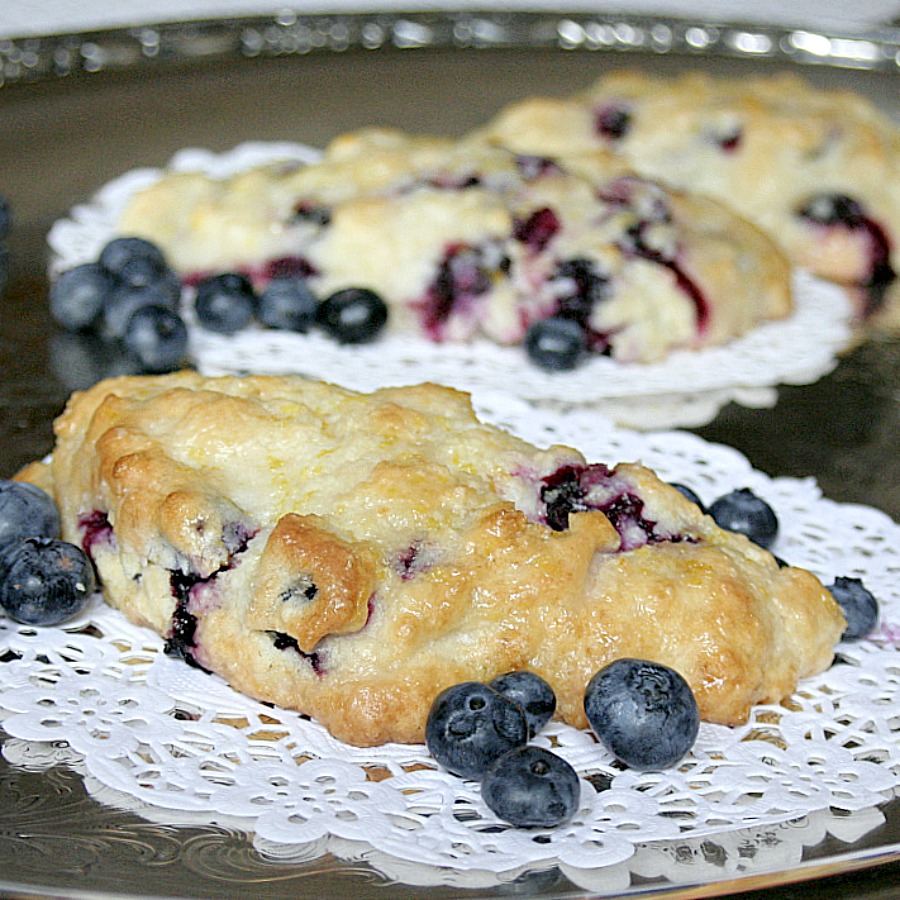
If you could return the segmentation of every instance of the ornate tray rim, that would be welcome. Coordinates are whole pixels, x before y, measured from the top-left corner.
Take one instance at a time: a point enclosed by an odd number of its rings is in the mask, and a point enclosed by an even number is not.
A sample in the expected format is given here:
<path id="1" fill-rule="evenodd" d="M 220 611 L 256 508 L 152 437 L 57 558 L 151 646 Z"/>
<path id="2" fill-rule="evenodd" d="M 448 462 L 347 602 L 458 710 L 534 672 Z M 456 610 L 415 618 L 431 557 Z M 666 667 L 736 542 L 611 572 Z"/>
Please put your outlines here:
<path id="1" fill-rule="evenodd" d="M 555 15 L 547 16 L 462 13 L 431 13 L 402 15 L 375 14 L 231 19 L 222 21 L 182 22 L 137 28 L 0 41 L 0 87 L 172 62 L 229 60 L 242 56 L 269 57 L 349 50 L 458 49 L 474 48 L 609 51 L 680 55 L 699 57 L 736 57 L 887 72 L 896 75 L 900 69 L 900 29 L 895 27 L 876 34 L 824 35 L 799 30 L 735 25 L 721 26 L 622 16 Z M 809 859 L 790 869 L 702 884 L 658 885 L 616 896 L 651 896 L 673 900 L 789 886 L 900 863 L 900 843 L 891 839 L 883 844 L 854 843 L 846 851 Z M 111 898 L 131 895 L 123 892 L 34 883 L 5 878 L 0 879 L 0 895 Z M 749 52 L 729 43 L 739 34 L 778 36 L 770 53 Z M 701 29 L 694 36 L 712 35 L 715 39 L 704 49 L 687 42 L 686 33 L 691 26 Z M 523 33 L 493 30 L 501 18 L 525 29 Z M 865 61 L 851 53 L 875 47 L 877 59 Z M 653 27 L 673 27 L 671 44 L 655 43 L 666 33 Z M 809 52 L 816 38 L 826 38 L 817 45 L 828 50 L 824 55 Z M 428 34 L 412 26 L 433 29 L 428 40 L 411 40 Z M 561 32 L 558 26 L 569 23 L 578 26 Z M 641 40 L 628 28 L 640 28 Z"/>
<path id="2" fill-rule="evenodd" d="M 309 15 L 287 12 L 276 15 L 176 21 L 79 33 L 0 39 L 0 87 L 68 76 L 112 71 L 163 62 L 211 60 L 233 57 L 279 56 L 354 50 L 479 49 L 515 49 L 672 54 L 699 57 L 729 57 L 900 73 L 900 26 L 893 23 L 852 33 L 745 22 L 705 22 L 641 15 L 575 12 L 468 11 L 362 12 Z"/>

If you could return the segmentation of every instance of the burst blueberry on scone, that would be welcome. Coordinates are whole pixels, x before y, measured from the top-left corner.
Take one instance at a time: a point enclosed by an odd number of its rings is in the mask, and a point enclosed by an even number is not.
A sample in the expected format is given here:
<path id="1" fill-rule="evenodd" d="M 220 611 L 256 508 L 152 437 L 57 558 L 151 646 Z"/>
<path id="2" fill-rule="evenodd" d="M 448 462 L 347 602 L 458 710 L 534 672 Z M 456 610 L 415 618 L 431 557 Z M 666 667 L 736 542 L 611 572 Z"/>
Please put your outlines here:
<path id="1" fill-rule="evenodd" d="M 118 224 L 119 232 L 151 239 L 188 283 L 217 272 L 237 270 L 249 274 L 258 286 L 285 273 L 303 276 L 321 299 L 348 286 L 368 288 L 380 295 L 390 308 L 390 326 L 435 341 L 464 341 L 480 335 L 503 344 L 522 344 L 533 325 L 553 316 L 578 324 L 587 352 L 640 363 L 660 359 L 676 348 L 694 348 L 724 343 L 766 320 L 784 317 L 791 311 L 789 263 L 765 234 L 714 200 L 670 189 L 638 175 L 614 155 L 594 150 L 560 159 L 512 152 L 485 142 L 408 136 L 392 130 L 372 129 L 340 137 L 328 148 L 322 163 L 304 166 L 268 165 L 221 181 L 200 173 L 173 173 L 134 196 Z"/>
<path id="2" fill-rule="evenodd" d="M 794 75 L 729 79 L 694 73 L 666 79 L 628 71 L 606 75 L 585 91 L 565 99 L 533 98 L 504 109 L 483 131 L 484 137 L 520 152 L 555 154 L 601 147 L 621 155 L 639 174 L 719 199 L 772 234 L 795 265 L 848 287 L 859 319 L 873 327 L 900 327 L 900 132 L 894 122 L 857 93 L 819 90 Z"/>
<path id="3" fill-rule="evenodd" d="M 476 418 L 466 395 L 431 384 L 365 394 L 297 377 L 207 378 L 185 371 L 167 376 L 113 378 L 74 396 L 57 422 L 53 457 L 21 473 L 51 491 L 60 507 L 63 537 L 84 547 L 96 566 L 105 599 L 133 620 L 163 635 L 168 653 L 220 675 L 241 692 L 315 717 L 338 738 L 357 745 L 421 741 L 430 705 L 439 692 L 454 684 L 526 669 L 543 677 L 556 692 L 558 718 L 584 727 L 583 695 L 588 681 L 606 663 L 621 656 L 658 661 L 677 669 L 693 688 L 704 720 L 722 723 L 744 722 L 753 703 L 779 701 L 794 692 L 798 679 L 827 668 L 846 622 L 832 596 L 810 572 L 784 565 L 743 536 L 724 531 L 694 503 L 639 464 L 590 464 L 573 448 L 539 449 Z"/>

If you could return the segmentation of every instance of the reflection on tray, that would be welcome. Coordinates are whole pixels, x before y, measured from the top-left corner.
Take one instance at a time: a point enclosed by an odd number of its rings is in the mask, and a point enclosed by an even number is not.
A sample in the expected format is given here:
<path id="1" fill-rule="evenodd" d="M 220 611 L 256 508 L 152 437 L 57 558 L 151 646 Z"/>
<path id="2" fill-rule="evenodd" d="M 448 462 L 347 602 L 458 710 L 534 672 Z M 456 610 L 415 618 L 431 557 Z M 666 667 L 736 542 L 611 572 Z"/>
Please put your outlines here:
<path id="1" fill-rule="evenodd" d="M 560 48 L 569 50 L 645 52 L 785 60 L 796 63 L 894 71 L 900 40 L 900 27 L 881 27 L 850 35 L 812 28 L 774 27 L 757 23 L 711 24 L 680 19 L 621 14 L 614 15 L 535 13 L 427 12 L 421 13 L 366 13 L 305 16 L 287 13 L 277 16 L 162 24 L 78 34 L 0 40 L 0 85 L 80 74 L 102 72 L 167 61 L 266 56 L 355 49 L 490 48 Z"/>
<path id="2" fill-rule="evenodd" d="M 858 843 L 886 820 L 880 809 L 871 807 L 848 816 L 827 809 L 792 821 L 726 833 L 637 845 L 635 856 L 614 866 L 595 869 L 578 868 L 562 862 L 498 873 L 453 869 L 403 860 L 354 841 L 331 837 L 300 845 L 280 845 L 264 841 L 252 842 L 248 821 L 217 816 L 212 824 L 208 814 L 157 809 L 101 784 L 87 774 L 81 757 L 63 744 L 7 739 L 2 754 L 15 767 L 0 776 L 0 794 L 14 791 L 33 812 L 18 824 L 38 833 L 37 822 L 47 815 L 70 820 L 67 830 L 74 833 L 63 847 L 43 856 L 35 853 L 35 875 L 51 879 L 80 870 L 103 849 L 95 834 L 101 833 L 121 846 L 142 848 L 137 861 L 149 868 L 176 862 L 200 869 L 207 877 L 237 883 L 280 882 L 317 864 L 327 868 L 329 855 L 347 863 L 364 863 L 388 881 L 420 887 L 452 886 L 470 890 L 514 886 L 517 893 L 586 889 L 604 897 L 628 891 L 635 881 L 650 880 L 662 891 L 665 885 L 701 885 L 756 876 L 754 887 L 765 886 L 765 876 L 795 870 L 811 857 L 807 852 L 831 838 L 849 845 Z M 56 769 L 49 795 L 47 779 L 28 779 L 25 773 L 44 773 Z M 83 778 L 85 796 L 75 779 L 57 768 L 71 769 Z M 114 829 L 110 827 L 110 810 L 117 810 Z M 183 831 L 178 841 L 171 831 L 173 827 Z M 188 858 L 202 855 L 202 866 Z"/>

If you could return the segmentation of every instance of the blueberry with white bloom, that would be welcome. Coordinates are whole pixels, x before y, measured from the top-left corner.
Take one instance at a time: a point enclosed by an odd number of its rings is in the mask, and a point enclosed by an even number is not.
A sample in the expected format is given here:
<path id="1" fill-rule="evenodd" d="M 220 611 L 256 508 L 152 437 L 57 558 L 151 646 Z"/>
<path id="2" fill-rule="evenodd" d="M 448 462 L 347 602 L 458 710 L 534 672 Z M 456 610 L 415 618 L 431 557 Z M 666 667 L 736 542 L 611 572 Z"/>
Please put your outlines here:
<path id="1" fill-rule="evenodd" d="M 517 703 L 482 682 L 469 681 L 457 684 L 441 692 L 433 702 L 426 724 L 426 744 L 430 753 L 440 765 L 452 773 L 471 779 L 480 779 L 491 764 L 506 752 L 527 743 L 528 727 L 525 713 Z"/>
<path id="2" fill-rule="evenodd" d="M 253 320 L 257 307 L 257 297 L 250 281 L 245 275 L 234 272 L 227 272 L 207 277 L 198 283 L 194 303 L 198 320 L 203 327 L 211 331 L 224 334 L 233 334 L 247 328 Z"/>
<path id="3" fill-rule="evenodd" d="M 139 308 L 131 317 L 126 328 L 123 341 L 125 347 L 139 362 L 145 372 L 160 372 L 171 371 L 183 362 L 188 347 L 188 333 L 186 325 L 178 313 L 159 305 L 152 305 Z"/>
<path id="4" fill-rule="evenodd" d="M 92 564 L 84 552 L 73 544 L 55 539 L 32 537 L 5 546 L 0 554 L 0 605 L 13 620 L 28 625 L 50 626 L 59 624 L 73 617 L 85 607 L 95 588 L 95 579 Z"/>
<path id="5" fill-rule="evenodd" d="M 143 370 L 138 360 L 131 354 L 126 352 L 120 341 L 108 340 L 93 332 L 75 332 L 61 330 L 50 335 L 48 342 L 49 363 L 52 374 L 68 392 L 84 390 L 106 378 L 119 376 L 140 374 Z"/>
<path id="6" fill-rule="evenodd" d="M 779 525 L 777 517 L 770 505 L 748 488 L 742 488 L 730 492 L 717 499 L 710 505 L 708 512 L 720 527 L 726 530 L 743 534 L 763 548 L 768 549 L 772 546 L 777 536 Z"/>
<path id="7" fill-rule="evenodd" d="M 552 687 L 542 678 L 532 671 L 522 670 L 500 675 L 489 682 L 489 686 L 505 695 L 519 704 L 524 710 L 528 723 L 529 737 L 534 737 L 552 718 L 556 710 L 557 700 Z"/>
<path id="8" fill-rule="evenodd" d="M 587 686 L 584 702 L 586 716 L 597 737 L 614 756 L 631 768 L 642 770 L 664 769 L 678 763 L 692 748 L 699 731 L 699 709 L 693 693 L 683 677 L 671 667 L 649 661 L 622 657 L 609 664 L 595 674 Z"/>
<path id="9" fill-rule="evenodd" d="M 98 263 L 84 263 L 62 273 L 51 286 L 49 294 L 50 312 L 55 321 L 67 330 L 78 331 L 94 329 L 115 287 L 115 280 L 105 268 Z"/>
<path id="10" fill-rule="evenodd" d="M 578 809 L 580 801 L 580 780 L 572 765 L 555 753 L 537 746 L 523 746 L 512 750 L 502 756 L 487 769 L 482 782 L 482 796 L 487 806 L 501 819 L 517 827 L 526 828 L 552 828 L 571 820 Z"/>
<path id="11" fill-rule="evenodd" d="M 841 608 L 848 624 L 841 638 L 846 641 L 858 641 L 870 634 L 878 624 L 879 606 L 877 599 L 865 586 L 860 578 L 842 576 L 835 579 L 828 589 Z"/>
<path id="12" fill-rule="evenodd" d="M 158 279 L 144 284 L 117 283 L 108 297 L 103 310 L 103 329 L 106 336 L 120 339 L 124 337 L 130 319 L 139 309 L 149 306 L 160 306 L 174 311 L 178 310 L 181 297 L 181 284 L 176 274 L 167 268 L 158 271 Z"/>
<path id="13" fill-rule="evenodd" d="M 31 483 L 8 480 L 2 480 L 0 484 L 0 546 L 28 537 L 58 538 L 60 532 L 60 516 L 55 502 L 47 493 Z"/>
<path id="14" fill-rule="evenodd" d="M 162 271 L 167 265 L 163 252 L 153 243 L 140 237 L 125 236 L 112 239 L 102 249 L 97 262 L 119 282 L 133 284 L 145 284 L 155 279 L 151 273 Z"/>
<path id="15" fill-rule="evenodd" d="M 271 328 L 302 333 L 307 333 L 315 321 L 318 301 L 304 278 L 292 276 L 281 276 L 272 279 L 259 294 L 257 317 L 261 323 Z"/>
<path id="16" fill-rule="evenodd" d="M 328 297 L 319 305 L 316 316 L 317 323 L 324 329 L 327 334 L 342 344 L 358 344 L 370 342 L 380 334 L 388 322 L 389 312 L 385 301 L 374 291 L 364 288 L 347 288 L 336 292 Z"/>
<path id="17" fill-rule="evenodd" d="M 549 371 L 567 371 L 576 368 L 582 361 L 587 351 L 587 338 L 583 327 L 575 319 L 555 316 L 534 323 L 527 332 L 524 344 L 527 356 L 536 366 Z"/>

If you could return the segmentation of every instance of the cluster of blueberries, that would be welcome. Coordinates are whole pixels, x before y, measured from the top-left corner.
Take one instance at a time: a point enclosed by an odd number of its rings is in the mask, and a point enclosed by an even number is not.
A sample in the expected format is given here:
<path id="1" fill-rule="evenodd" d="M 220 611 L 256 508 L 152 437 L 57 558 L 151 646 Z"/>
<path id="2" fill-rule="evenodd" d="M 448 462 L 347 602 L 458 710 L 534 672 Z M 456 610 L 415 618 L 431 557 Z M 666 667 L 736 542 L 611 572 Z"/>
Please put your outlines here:
<path id="1" fill-rule="evenodd" d="M 142 238 L 125 236 L 112 239 L 103 247 L 96 261 L 83 263 L 63 272 L 50 288 L 50 311 L 55 321 L 68 331 L 100 333 L 105 338 L 119 341 L 144 372 L 166 372 L 183 365 L 188 347 L 188 331 L 182 313 L 183 284 L 156 245 Z M 340 343 L 362 343 L 374 339 L 386 325 L 389 310 L 380 296 L 364 288 L 346 288 L 320 301 L 311 291 L 307 279 L 299 275 L 279 275 L 270 279 L 258 293 L 247 276 L 234 271 L 202 277 L 195 285 L 193 308 L 198 323 L 209 331 L 231 335 L 256 322 L 267 327 L 304 333 L 317 326 Z"/>
<path id="2" fill-rule="evenodd" d="M 426 745 L 437 763 L 458 776 L 480 781 L 484 801 L 498 818 L 517 827 L 554 827 L 575 817 L 580 803 L 581 780 L 571 765 L 558 754 L 530 742 L 555 714 L 557 697 L 543 678 L 526 670 L 504 674 L 487 683 L 471 681 L 449 687 L 434 700 L 426 726 Z M 0 606 L 12 620 L 36 627 L 62 624 L 83 610 L 95 589 L 96 580 L 92 562 L 80 547 L 60 539 L 60 514 L 51 496 L 30 483 L 0 480 Z M 658 770 L 677 764 L 693 747 L 700 724 L 695 696 L 681 675 L 669 667 L 650 661 L 625 658 L 614 661 L 596 673 L 585 689 L 584 708 L 587 720 L 600 742 L 624 765 L 638 770 Z M 694 491 L 683 484 L 672 485 L 711 514 L 721 527 L 744 534 L 764 546 L 771 546 L 779 527 L 772 507 L 745 487 L 718 498 L 706 509 Z M 859 640 L 872 632 L 878 620 L 878 602 L 859 579 L 839 577 L 829 588 L 849 622 L 843 640 Z"/>
<path id="3" fill-rule="evenodd" d="M 453 774 L 481 782 L 482 799 L 497 817 L 517 827 L 554 827 L 570 820 L 578 810 L 581 781 L 572 766 L 555 752 L 528 743 L 554 715 L 557 701 L 551 687 L 535 672 L 515 671 L 488 682 L 462 682 L 443 691 L 433 703 L 426 726 L 426 745 L 437 763 Z M 635 770 L 660 770 L 676 765 L 692 748 L 699 730 L 699 713 L 693 692 L 679 673 L 663 664 L 625 657 L 608 664 L 593 676 L 584 694 L 584 712 L 595 735 L 618 761 Z M 676 482 L 672 486 L 707 513 L 724 529 L 742 534 L 768 550 L 778 535 L 779 522 L 771 506 L 747 487 L 735 490 L 717 498 L 707 508 L 692 488 Z M 876 627 L 879 609 L 877 600 L 859 578 L 837 577 L 829 589 L 849 623 L 841 638 L 846 641 L 861 640 Z"/>
<path id="4" fill-rule="evenodd" d="M 102 249 L 97 260 L 80 264 L 62 273 L 50 288 L 50 311 L 55 321 L 68 331 L 94 333 L 121 344 L 139 371 L 160 373 L 182 366 L 188 349 L 188 330 L 182 315 L 183 285 L 156 244 L 140 237 L 123 236 L 112 239 Z M 233 335 L 256 323 L 268 328 L 306 334 L 315 327 L 344 345 L 372 342 L 385 329 L 389 314 L 386 303 L 375 291 L 360 287 L 348 287 L 321 299 L 315 295 L 303 274 L 275 274 L 258 292 L 248 277 L 241 272 L 221 272 L 197 280 L 192 305 L 197 322 L 208 331 Z M 555 316 L 535 323 L 528 332 L 524 347 L 528 360 L 548 372 L 575 369 L 588 351 L 584 325 L 572 318 Z"/>
<path id="5" fill-rule="evenodd" d="M 514 671 L 487 682 L 468 681 L 446 688 L 433 702 L 426 725 L 426 744 L 433 758 L 450 773 L 481 782 L 482 797 L 490 810 L 499 818 L 517 827 L 555 827 L 572 819 L 579 808 L 581 781 L 574 768 L 556 752 L 529 743 L 554 715 L 557 700 L 551 686 L 537 674 L 527 671 Z M 602 744 L 619 760 L 634 769 L 655 770 L 675 765 L 691 750 L 699 730 L 699 712 L 695 697 L 683 677 L 666 665 L 624 657 L 609 664 L 595 674 L 585 690 L 584 707 L 589 724 Z"/>
<path id="6" fill-rule="evenodd" d="M 188 332 L 180 313 L 182 288 L 180 278 L 168 265 L 156 246 L 139 238 L 115 238 L 105 245 L 96 261 L 82 264 L 62 273 L 51 285 L 49 299 L 51 316 L 66 329 L 75 332 L 95 332 L 112 341 L 119 341 L 143 371 L 162 372 L 178 367 L 184 359 L 188 343 Z"/>
<path id="7" fill-rule="evenodd" d="M 57 506 L 48 494 L 30 483 L 0 480 L 0 606 L 11 619 L 26 625 L 49 626 L 61 624 L 75 616 L 85 607 L 95 588 L 93 564 L 80 547 L 60 539 L 60 518 Z"/>

